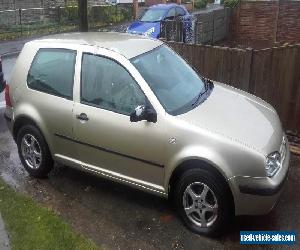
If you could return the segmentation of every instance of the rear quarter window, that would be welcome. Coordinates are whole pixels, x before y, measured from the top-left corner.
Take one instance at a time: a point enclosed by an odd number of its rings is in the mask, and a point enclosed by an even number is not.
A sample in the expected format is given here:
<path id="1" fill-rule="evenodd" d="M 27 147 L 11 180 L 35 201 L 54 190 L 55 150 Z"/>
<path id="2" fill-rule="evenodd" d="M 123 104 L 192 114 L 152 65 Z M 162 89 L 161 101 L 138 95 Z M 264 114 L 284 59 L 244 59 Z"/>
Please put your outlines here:
<path id="1" fill-rule="evenodd" d="M 74 71 L 76 55 L 76 51 L 65 49 L 40 49 L 37 53 L 33 61 L 27 77 L 27 83 L 29 88 L 57 96 L 69 99 L 73 99 L 73 87 Z"/>

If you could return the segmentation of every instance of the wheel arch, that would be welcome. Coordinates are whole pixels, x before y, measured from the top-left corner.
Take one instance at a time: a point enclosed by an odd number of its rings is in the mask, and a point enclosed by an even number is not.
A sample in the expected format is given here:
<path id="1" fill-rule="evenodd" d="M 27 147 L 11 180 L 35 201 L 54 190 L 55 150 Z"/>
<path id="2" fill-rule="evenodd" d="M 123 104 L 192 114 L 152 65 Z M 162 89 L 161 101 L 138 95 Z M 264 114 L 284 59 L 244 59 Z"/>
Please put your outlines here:
<path id="1" fill-rule="evenodd" d="M 21 128 L 25 125 L 31 125 L 37 128 L 40 132 L 44 138 L 48 146 L 50 151 L 51 151 L 50 146 L 47 139 L 45 134 L 41 128 L 41 127 L 37 121 L 27 115 L 21 114 L 22 115 L 17 116 L 14 121 L 12 129 L 12 134 L 15 141 L 17 141 L 18 132 L 19 132 Z"/>
<path id="2" fill-rule="evenodd" d="M 233 210 L 234 212 L 235 206 L 234 198 L 233 193 L 233 191 L 226 177 L 219 169 L 215 164 L 204 159 L 187 159 L 182 162 L 175 167 L 172 172 L 168 181 L 168 194 L 171 199 L 173 198 L 174 191 L 176 184 L 179 180 L 180 176 L 185 172 L 191 169 L 197 169 L 197 168 L 206 170 L 212 173 L 218 177 L 222 182 L 222 184 L 226 187 L 226 191 L 228 194 L 230 198 L 230 202 Z"/>
<path id="3" fill-rule="evenodd" d="M 13 129 L 12 131 L 13 137 L 16 142 L 18 134 L 18 133 L 21 128 L 25 125 L 32 125 L 36 127 L 40 130 L 39 126 L 37 124 L 33 119 L 28 116 L 24 115 L 19 115 L 15 120 L 13 125 Z"/>

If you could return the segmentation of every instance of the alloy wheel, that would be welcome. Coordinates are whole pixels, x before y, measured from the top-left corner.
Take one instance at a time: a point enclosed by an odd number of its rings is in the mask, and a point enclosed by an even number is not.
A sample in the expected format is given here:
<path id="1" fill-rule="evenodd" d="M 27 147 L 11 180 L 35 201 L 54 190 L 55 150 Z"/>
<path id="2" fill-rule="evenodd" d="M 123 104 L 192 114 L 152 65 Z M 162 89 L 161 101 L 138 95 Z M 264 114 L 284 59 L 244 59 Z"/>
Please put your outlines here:
<path id="1" fill-rule="evenodd" d="M 25 161 L 28 166 L 29 167 L 33 169 L 37 169 L 40 167 L 42 160 L 42 155 L 41 148 L 37 140 L 33 135 L 29 134 L 25 134 L 22 139 L 21 144 L 21 149 L 22 155 Z"/>
<path id="2" fill-rule="evenodd" d="M 215 195 L 213 191 L 205 184 L 201 182 L 194 182 L 188 185 L 183 194 L 183 207 L 186 215 L 195 225 L 203 228 L 212 226 L 216 220 L 218 216 L 218 203 Z"/>

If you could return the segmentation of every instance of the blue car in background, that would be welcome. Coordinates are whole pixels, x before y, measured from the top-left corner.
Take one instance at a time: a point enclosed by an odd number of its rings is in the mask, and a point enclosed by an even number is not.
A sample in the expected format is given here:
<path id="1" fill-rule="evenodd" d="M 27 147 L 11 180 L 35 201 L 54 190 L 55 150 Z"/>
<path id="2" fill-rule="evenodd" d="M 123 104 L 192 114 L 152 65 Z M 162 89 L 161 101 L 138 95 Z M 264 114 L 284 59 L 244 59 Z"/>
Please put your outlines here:
<path id="1" fill-rule="evenodd" d="M 165 20 L 180 20 L 184 21 L 184 29 L 185 31 L 191 27 L 191 16 L 188 12 L 184 6 L 175 4 L 158 4 L 150 7 L 142 14 L 139 20 L 135 21 L 128 27 L 127 31 L 128 33 L 139 34 L 147 36 L 154 38 L 159 38 L 161 34 L 161 22 Z"/>

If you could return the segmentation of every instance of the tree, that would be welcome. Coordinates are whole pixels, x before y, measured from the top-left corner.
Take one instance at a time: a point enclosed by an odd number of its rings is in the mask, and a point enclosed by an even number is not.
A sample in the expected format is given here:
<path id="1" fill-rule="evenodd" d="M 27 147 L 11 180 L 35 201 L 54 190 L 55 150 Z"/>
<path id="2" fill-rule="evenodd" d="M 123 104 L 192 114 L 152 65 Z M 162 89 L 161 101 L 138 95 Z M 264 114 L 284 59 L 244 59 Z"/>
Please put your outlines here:
<path id="1" fill-rule="evenodd" d="M 78 0 L 78 7 L 79 25 L 79 31 L 83 32 L 87 32 L 88 31 L 88 27 L 87 10 L 87 0 Z"/>

